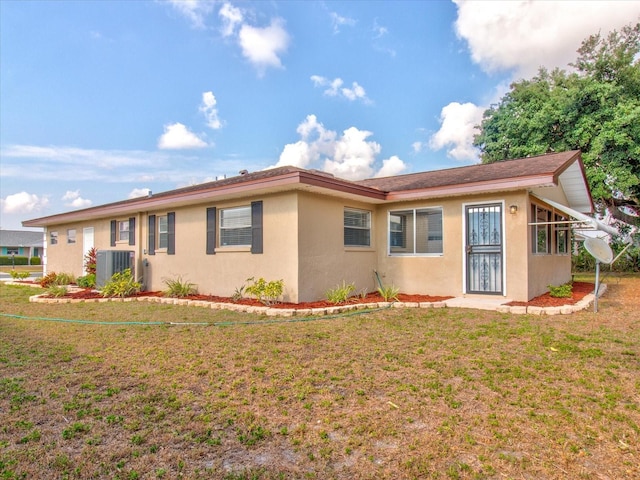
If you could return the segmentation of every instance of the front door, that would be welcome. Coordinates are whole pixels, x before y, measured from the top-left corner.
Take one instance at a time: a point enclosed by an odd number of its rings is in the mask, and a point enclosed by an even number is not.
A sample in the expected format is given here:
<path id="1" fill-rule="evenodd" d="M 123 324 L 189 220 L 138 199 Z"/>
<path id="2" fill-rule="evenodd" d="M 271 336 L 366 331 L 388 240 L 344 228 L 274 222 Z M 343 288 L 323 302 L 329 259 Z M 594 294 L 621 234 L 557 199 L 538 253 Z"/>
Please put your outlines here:
<path id="1" fill-rule="evenodd" d="M 503 246 L 502 223 L 502 204 L 486 204 L 482 205 L 465 206 L 466 228 L 466 271 L 467 293 L 494 294 L 503 294 Z"/>

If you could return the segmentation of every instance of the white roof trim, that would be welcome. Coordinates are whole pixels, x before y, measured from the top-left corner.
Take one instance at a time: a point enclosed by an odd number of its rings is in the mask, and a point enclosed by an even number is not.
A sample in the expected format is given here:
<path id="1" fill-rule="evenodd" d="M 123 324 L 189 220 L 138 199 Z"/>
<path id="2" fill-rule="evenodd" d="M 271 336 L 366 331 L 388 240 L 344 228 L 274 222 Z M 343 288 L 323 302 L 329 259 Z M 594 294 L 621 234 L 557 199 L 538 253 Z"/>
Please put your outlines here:
<path id="1" fill-rule="evenodd" d="M 600 230 L 611 235 L 619 235 L 619 232 L 614 228 L 604 224 L 593 218 L 569 207 L 559 203 L 532 193 L 531 195 L 574 218 L 590 225 L 595 229 Z"/>

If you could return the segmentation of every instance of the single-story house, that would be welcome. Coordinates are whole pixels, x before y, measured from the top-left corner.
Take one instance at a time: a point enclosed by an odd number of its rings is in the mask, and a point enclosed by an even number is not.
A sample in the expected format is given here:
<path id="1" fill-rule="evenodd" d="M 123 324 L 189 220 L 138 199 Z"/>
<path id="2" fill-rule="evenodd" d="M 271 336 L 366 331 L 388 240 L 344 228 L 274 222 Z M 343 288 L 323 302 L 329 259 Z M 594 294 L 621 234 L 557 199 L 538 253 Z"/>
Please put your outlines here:
<path id="1" fill-rule="evenodd" d="M 524 301 L 546 292 L 548 284 L 559 285 L 571 280 L 570 216 L 592 213 L 594 208 L 579 150 L 499 162 L 351 182 L 320 171 L 287 166 L 255 172 L 137 198 L 25 221 L 25 227 L 44 227 L 46 234 L 46 270 L 82 275 L 84 254 L 91 248 L 131 252 L 135 272 L 147 290 L 164 290 L 164 280 L 180 278 L 196 284 L 201 293 L 230 296 L 251 277 L 284 281 L 284 302 L 302 302 L 323 299 L 328 289 L 344 282 L 355 284 L 357 290 L 376 291 L 376 271 L 384 285 L 394 285 L 403 293 L 457 296 L 483 294 Z"/>
<path id="2" fill-rule="evenodd" d="M 44 236 L 42 232 L 35 231 L 15 230 L 0 230 L 0 256 L 22 256 L 30 259 L 33 257 L 39 257 L 43 254 L 44 246 Z"/>

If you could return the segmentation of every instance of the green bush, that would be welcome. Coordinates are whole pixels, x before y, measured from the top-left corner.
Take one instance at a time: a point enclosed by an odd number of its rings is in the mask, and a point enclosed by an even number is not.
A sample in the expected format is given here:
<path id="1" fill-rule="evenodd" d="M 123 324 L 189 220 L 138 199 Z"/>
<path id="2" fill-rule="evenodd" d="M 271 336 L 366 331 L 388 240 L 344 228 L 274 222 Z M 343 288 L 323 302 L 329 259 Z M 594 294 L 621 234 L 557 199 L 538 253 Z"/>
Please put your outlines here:
<path id="1" fill-rule="evenodd" d="M 183 280 L 181 276 L 179 276 L 175 279 L 165 279 L 163 280 L 166 285 L 168 289 L 164 292 L 163 292 L 165 296 L 171 297 L 182 298 L 191 295 L 197 294 L 197 285 L 187 281 Z"/>
<path id="2" fill-rule="evenodd" d="M 355 291 L 355 283 L 346 284 L 346 281 L 343 280 L 342 284 L 328 290 L 325 295 L 328 301 L 335 304 L 346 302 L 351 294 Z"/>
<path id="3" fill-rule="evenodd" d="M 17 280 L 23 280 L 29 277 L 30 273 L 29 271 L 19 270 L 12 270 L 9 272 L 12 279 Z"/>
<path id="4" fill-rule="evenodd" d="M 391 301 L 398 301 L 399 289 L 392 285 L 388 286 L 382 286 L 377 289 L 380 294 L 384 300 L 388 302 Z"/>
<path id="5" fill-rule="evenodd" d="M 284 282 L 283 280 L 272 281 L 268 282 L 263 278 L 256 280 L 252 277 L 246 280 L 248 282 L 253 282 L 245 288 L 245 292 L 256 297 L 261 302 L 266 305 L 270 305 L 274 303 L 277 303 L 283 292 Z"/>
<path id="6" fill-rule="evenodd" d="M 73 274 L 65 273 L 64 272 L 56 275 L 55 282 L 58 285 L 68 285 L 76 282 L 75 276 Z"/>
<path id="7" fill-rule="evenodd" d="M 67 294 L 67 286 L 65 285 L 51 284 L 47 289 L 46 291 L 48 295 L 56 298 L 63 297 Z"/>
<path id="8" fill-rule="evenodd" d="M 570 282 L 559 286 L 548 285 L 550 296 L 556 298 L 570 298 L 572 295 L 572 290 L 573 286 Z"/>
<path id="9" fill-rule="evenodd" d="M 94 274 L 88 274 L 85 276 L 77 277 L 76 282 L 79 287 L 88 288 L 94 288 L 96 285 L 96 275 Z"/>
<path id="10" fill-rule="evenodd" d="M 135 281 L 132 274 L 131 269 L 125 269 L 124 271 L 115 273 L 111 278 L 109 282 L 107 282 L 101 290 L 102 297 L 127 297 L 139 292 L 141 288 L 141 284 Z"/>
<path id="11" fill-rule="evenodd" d="M 16 256 L 6 255 L 4 256 L 0 256 L 0 265 L 3 266 L 14 266 L 12 265 L 21 266 L 28 265 L 28 257 L 24 256 Z"/>

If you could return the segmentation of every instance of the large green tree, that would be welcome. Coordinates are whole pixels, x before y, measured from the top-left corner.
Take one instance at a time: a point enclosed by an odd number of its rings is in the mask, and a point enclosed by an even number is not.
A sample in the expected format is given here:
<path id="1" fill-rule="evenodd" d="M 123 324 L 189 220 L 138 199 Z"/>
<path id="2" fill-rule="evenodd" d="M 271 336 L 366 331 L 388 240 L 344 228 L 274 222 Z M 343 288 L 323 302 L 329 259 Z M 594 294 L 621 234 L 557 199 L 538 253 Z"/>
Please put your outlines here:
<path id="1" fill-rule="evenodd" d="M 594 200 L 600 209 L 608 209 L 614 217 L 627 223 L 639 224 L 640 205 L 640 23 L 627 26 L 604 37 L 599 34 L 590 36 L 581 45 L 571 71 L 557 69 L 550 71 L 543 68 L 531 79 L 515 82 L 501 101 L 484 112 L 479 134 L 474 138 L 474 144 L 480 148 L 483 164 L 555 151 L 581 149 Z"/>

